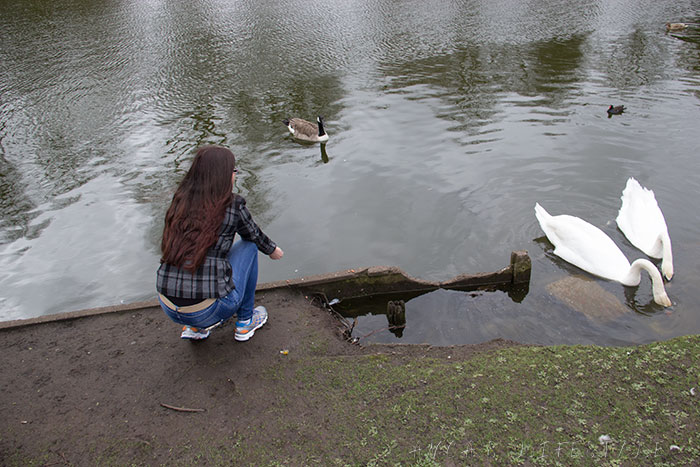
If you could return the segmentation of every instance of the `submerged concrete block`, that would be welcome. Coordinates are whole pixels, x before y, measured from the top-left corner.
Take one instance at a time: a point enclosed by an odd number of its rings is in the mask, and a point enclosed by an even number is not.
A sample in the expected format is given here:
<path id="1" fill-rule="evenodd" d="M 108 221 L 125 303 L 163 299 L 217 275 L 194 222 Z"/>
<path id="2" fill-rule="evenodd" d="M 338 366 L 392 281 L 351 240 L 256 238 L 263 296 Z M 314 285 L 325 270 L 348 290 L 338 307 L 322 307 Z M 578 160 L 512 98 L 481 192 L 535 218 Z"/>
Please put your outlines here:
<path id="1" fill-rule="evenodd" d="M 583 314 L 595 322 L 604 323 L 613 320 L 626 313 L 630 312 L 629 308 L 619 301 L 617 297 L 604 289 L 595 281 L 575 276 L 569 276 L 549 284 L 545 287 L 548 292 L 572 309 Z"/>

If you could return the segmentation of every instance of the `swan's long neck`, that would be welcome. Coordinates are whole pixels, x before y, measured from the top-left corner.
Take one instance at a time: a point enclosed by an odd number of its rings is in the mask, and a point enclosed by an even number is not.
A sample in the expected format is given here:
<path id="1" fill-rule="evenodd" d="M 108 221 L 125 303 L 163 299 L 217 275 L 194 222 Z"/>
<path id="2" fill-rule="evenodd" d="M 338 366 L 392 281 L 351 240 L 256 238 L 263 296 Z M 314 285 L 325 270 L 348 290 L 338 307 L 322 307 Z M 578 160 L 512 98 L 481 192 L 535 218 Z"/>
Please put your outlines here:
<path id="1" fill-rule="evenodd" d="M 639 284 L 641 280 L 641 271 L 645 270 L 649 273 L 652 283 L 653 296 L 656 303 L 663 306 L 671 306 L 672 303 L 665 291 L 663 280 L 661 274 L 654 264 L 648 260 L 640 258 L 636 260 L 632 263 L 628 272 L 624 278 L 620 282 L 625 285 L 630 286 L 635 286 Z"/>
<path id="2" fill-rule="evenodd" d="M 665 233 L 660 234 L 656 242 L 661 244 L 662 258 L 662 264 L 661 268 L 664 276 L 669 280 L 671 279 L 674 273 L 671 242 L 668 233 L 664 232 Z"/>

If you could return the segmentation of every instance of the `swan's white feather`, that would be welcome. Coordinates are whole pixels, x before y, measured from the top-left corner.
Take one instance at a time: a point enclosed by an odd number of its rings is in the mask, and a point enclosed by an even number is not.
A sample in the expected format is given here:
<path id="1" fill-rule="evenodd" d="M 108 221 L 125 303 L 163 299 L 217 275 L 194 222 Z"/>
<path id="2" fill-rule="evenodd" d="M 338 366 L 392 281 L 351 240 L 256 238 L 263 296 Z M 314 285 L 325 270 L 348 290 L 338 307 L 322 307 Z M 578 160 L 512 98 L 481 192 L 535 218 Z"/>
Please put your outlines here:
<path id="1" fill-rule="evenodd" d="M 662 268 L 665 276 L 669 279 L 673 276 L 673 267 L 671 243 L 665 219 L 658 205 L 653 191 L 643 187 L 635 179 L 630 177 L 621 196 L 622 203 L 616 221 L 620 229 L 632 244 L 649 256 L 663 259 Z"/>
<path id="2" fill-rule="evenodd" d="M 536 216 L 542 229 L 555 248 L 554 253 L 563 259 L 591 273 L 607 279 L 618 281 L 625 277 L 630 268 L 630 263 L 621 251 L 607 235 L 598 228 L 577 217 L 566 215 L 552 216 L 538 204 L 535 205 Z"/>

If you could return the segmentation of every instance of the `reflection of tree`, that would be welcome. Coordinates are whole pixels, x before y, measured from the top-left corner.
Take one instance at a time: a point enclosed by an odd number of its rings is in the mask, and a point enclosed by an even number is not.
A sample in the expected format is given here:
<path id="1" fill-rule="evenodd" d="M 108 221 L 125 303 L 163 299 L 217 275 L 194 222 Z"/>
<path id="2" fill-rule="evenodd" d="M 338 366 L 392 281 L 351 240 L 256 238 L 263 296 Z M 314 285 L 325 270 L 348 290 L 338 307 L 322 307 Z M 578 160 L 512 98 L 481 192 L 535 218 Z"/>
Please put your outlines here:
<path id="1" fill-rule="evenodd" d="M 195 108 L 197 114 L 206 105 L 206 121 L 216 122 L 216 128 L 207 128 L 208 134 L 194 134 L 201 140 L 218 142 L 224 134 L 228 144 L 241 144 L 254 153 L 265 149 L 270 140 L 284 134 L 281 119 L 293 116 L 312 119 L 320 113 L 331 122 L 338 109 L 332 105 L 345 95 L 337 73 L 329 71 L 327 49 L 321 40 L 325 28 L 337 28 L 333 22 L 313 22 L 306 27 L 300 27 L 299 22 L 309 19 L 290 17 L 279 4 L 264 2 L 232 2 L 220 6 L 213 12 L 210 4 L 198 2 L 173 3 L 164 1 L 150 28 L 158 44 L 156 60 L 160 63 L 158 85 L 162 92 L 160 104 L 164 105 L 168 115 L 189 117 Z M 191 121 L 179 127 L 175 133 L 189 136 Z M 198 23 L 205 25 L 183 30 L 183 25 Z M 178 138 L 172 138 L 170 144 L 179 145 Z M 178 124 L 177 120 L 169 118 L 167 124 Z"/>
<path id="2" fill-rule="evenodd" d="M 287 134 L 282 119 L 295 115 L 312 121 L 318 113 L 326 117 L 331 128 L 340 108 L 337 103 L 345 94 L 338 74 L 328 67 L 325 47 L 305 47 L 312 43 L 318 44 L 323 24 L 302 28 L 276 4 L 267 2 L 228 2 L 212 11 L 211 4 L 198 2 L 162 2 L 150 16 L 144 31 L 152 45 L 147 54 L 159 67 L 146 83 L 148 94 L 157 93 L 156 126 L 167 135 L 163 157 L 157 162 L 165 167 L 147 180 L 140 180 L 137 190 L 157 197 L 159 192 L 171 192 L 191 163 L 196 148 L 205 144 L 220 144 L 230 147 L 236 155 L 241 173 L 237 179 L 237 191 L 244 195 L 258 222 L 264 225 L 273 215 L 273 186 L 261 182 L 264 170 L 272 165 L 287 161 L 300 151 L 280 151 L 279 144 Z M 170 201 L 164 197 L 159 203 L 164 204 Z M 337 27 L 330 21 L 326 27 Z"/>
<path id="3" fill-rule="evenodd" d="M 607 51 L 603 51 L 603 61 L 599 66 L 606 77 L 610 86 L 618 89 L 635 88 L 671 78 L 668 70 L 675 69 L 674 58 L 667 48 L 667 44 L 659 40 L 657 32 L 639 29 L 635 29 L 627 37 L 622 37 L 613 43 Z"/>
<path id="4" fill-rule="evenodd" d="M 5 108 L 2 117 L 3 126 L 7 129 L 4 144 L 6 159 L 12 161 L 19 176 L 27 179 L 22 189 L 29 191 L 24 195 L 35 200 L 42 200 L 65 193 L 84 183 L 92 177 L 85 168 L 91 160 L 104 154 L 109 138 L 100 138 L 95 135 L 113 127 L 115 115 L 123 111 L 122 102 L 114 98 L 117 94 L 113 86 L 122 79 L 118 72 L 122 62 L 118 48 L 113 47 L 114 43 L 124 39 L 107 22 L 100 19 L 102 13 L 88 4 L 72 7 L 69 12 L 55 7 L 18 5 L 3 10 L 3 46 L 0 52 L 0 61 L 13 65 L 4 67 L 2 75 Z"/>
<path id="5" fill-rule="evenodd" d="M 25 194 L 25 188 L 21 181 L 22 179 L 18 170 L 0 153 L 0 244 L 12 241 L 24 234 L 30 221 L 34 217 L 30 212 L 35 207 L 31 201 Z"/>
<path id="6" fill-rule="evenodd" d="M 216 115 L 216 107 L 206 101 L 201 104 L 194 106 L 191 111 L 179 116 L 175 116 L 168 121 L 161 123 L 176 125 L 178 133 L 170 138 L 166 143 L 168 148 L 167 153 L 174 157 L 173 163 L 177 173 L 183 174 L 188 170 L 196 148 L 209 144 L 226 145 L 227 136 L 216 124 L 222 119 Z"/>
<path id="7" fill-rule="evenodd" d="M 491 122 L 497 113 L 496 106 L 504 93 L 516 93 L 529 96 L 541 96 L 538 105 L 556 106 L 568 99 L 575 86 L 584 76 L 582 69 L 584 36 L 580 35 L 564 39 L 554 39 L 519 45 L 505 44 L 474 45 L 470 47 L 462 46 L 453 52 L 402 62 L 385 62 L 379 68 L 389 79 L 388 91 L 406 93 L 414 86 L 429 87 L 429 92 L 422 92 L 421 96 L 437 97 L 451 104 L 439 116 L 458 123 L 455 130 L 478 133 L 480 127 Z"/>
<path id="8" fill-rule="evenodd" d="M 573 89 L 576 84 L 586 77 L 582 69 L 584 36 L 575 36 L 564 40 L 555 39 L 533 43 L 527 52 L 526 66 L 532 66 L 532 72 L 528 75 L 532 80 L 526 80 L 527 88 L 531 89 L 535 94 L 546 96 L 548 105 L 554 105 L 563 101 L 569 97 L 568 92 Z M 530 93 L 515 90 L 524 94 Z"/>
<path id="9" fill-rule="evenodd" d="M 689 20 L 691 26 L 681 33 L 673 34 L 668 34 L 668 36 L 681 42 L 684 45 L 678 49 L 678 59 L 673 65 L 686 70 L 695 78 L 700 70 L 700 17 L 694 17 Z M 693 91 L 696 97 L 700 99 L 700 91 L 696 86 Z"/>

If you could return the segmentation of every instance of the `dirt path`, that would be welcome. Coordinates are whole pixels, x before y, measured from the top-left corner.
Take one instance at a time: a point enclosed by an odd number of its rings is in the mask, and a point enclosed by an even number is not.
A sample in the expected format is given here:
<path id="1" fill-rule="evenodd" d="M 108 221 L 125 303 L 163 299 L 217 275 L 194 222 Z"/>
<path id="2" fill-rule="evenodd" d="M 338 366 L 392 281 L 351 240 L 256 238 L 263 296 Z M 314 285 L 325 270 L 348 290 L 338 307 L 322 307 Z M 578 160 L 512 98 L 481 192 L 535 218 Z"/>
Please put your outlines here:
<path id="1" fill-rule="evenodd" d="M 260 431 L 278 422 L 281 411 L 293 426 L 323 426 L 324 394 L 309 397 L 308 384 L 300 370 L 311 359 L 332 356 L 349 356 L 378 352 L 412 355 L 431 353 L 437 356 L 446 350 L 409 346 L 374 346 L 367 348 L 349 344 L 341 339 L 337 320 L 327 311 L 313 305 L 299 292 L 278 289 L 258 294 L 259 302 L 269 308 L 270 320 L 248 343 L 238 343 L 233 338 L 233 324 L 229 323 L 214 331 L 206 341 L 190 342 L 179 339 L 179 327 L 168 320 L 159 308 L 151 307 L 0 330 L 0 363 L 3 369 L 0 397 L 3 415 L 0 425 L 0 457 L 18 465 L 31 461 L 47 465 L 92 465 L 98 462 L 171 463 L 193 458 L 192 446 L 211 443 L 212 448 L 226 452 L 229 443 L 236 443 L 253 433 L 264 436 Z M 464 354 L 506 344 L 494 343 L 461 349 Z M 186 413 L 168 408 L 163 405 L 198 410 Z M 318 443 L 328 436 L 317 430 Z"/>

